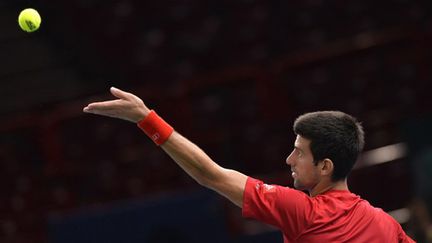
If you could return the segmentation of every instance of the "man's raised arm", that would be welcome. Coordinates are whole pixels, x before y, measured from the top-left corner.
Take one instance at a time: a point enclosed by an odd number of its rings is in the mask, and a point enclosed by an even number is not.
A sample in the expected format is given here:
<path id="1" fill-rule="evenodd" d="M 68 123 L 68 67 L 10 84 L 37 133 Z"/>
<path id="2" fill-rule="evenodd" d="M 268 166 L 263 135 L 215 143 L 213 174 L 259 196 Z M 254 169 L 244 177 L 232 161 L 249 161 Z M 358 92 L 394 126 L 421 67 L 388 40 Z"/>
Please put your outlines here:
<path id="1" fill-rule="evenodd" d="M 161 145 L 164 151 L 184 170 L 200 184 L 216 191 L 227 198 L 239 207 L 242 207 L 243 197 L 247 176 L 239 172 L 232 170 L 223 168 L 217 164 L 203 151 L 197 146 L 174 130 L 165 141 Z M 132 94 L 112 87 L 110 91 L 118 99 L 92 103 L 86 106 L 83 110 L 85 112 L 122 119 L 132 122 L 137 123 L 141 121 L 149 115 L 151 111 L 140 98 Z"/>

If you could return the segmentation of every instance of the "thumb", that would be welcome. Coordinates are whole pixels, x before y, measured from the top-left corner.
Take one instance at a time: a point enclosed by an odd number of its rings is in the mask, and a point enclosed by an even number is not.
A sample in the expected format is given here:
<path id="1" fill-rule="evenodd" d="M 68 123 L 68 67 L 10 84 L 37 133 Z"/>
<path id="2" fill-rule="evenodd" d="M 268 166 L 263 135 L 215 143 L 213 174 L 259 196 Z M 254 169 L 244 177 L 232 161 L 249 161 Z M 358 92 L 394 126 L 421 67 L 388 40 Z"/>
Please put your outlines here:
<path id="1" fill-rule="evenodd" d="M 111 94 L 116 97 L 120 99 L 122 99 L 127 100 L 128 98 L 127 93 L 117 88 L 113 87 L 111 87 L 110 90 Z"/>

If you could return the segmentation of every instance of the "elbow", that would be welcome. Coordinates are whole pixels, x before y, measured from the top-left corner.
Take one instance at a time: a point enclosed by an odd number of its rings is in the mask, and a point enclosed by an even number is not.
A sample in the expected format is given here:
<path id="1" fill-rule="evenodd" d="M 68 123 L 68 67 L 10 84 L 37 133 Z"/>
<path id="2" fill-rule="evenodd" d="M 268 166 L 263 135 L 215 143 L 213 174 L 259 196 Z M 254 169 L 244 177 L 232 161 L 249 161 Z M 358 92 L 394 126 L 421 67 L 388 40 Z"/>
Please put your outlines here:
<path id="1" fill-rule="evenodd" d="M 197 183 L 204 187 L 209 188 L 209 189 L 217 191 L 218 185 L 219 184 L 220 184 L 219 180 L 216 180 L 218 179 L 214 177 L 204 176 L 202 177 L 196 178 Z"/>
<path id="2" fill-rule="evenodd" d="M 213 184 L 211 180 L 207 178 L 203 177 L 201 178 L 197 178 L 196 180 L 198 184 L 204 187 L 211 189 L 213 189 L 212 184 Z"/>
<path id="3" fill-rule="evenodd" d="M 204 170 L 200 170 L 199 173 L 195 173 L 194 179 L 197 181 L 200 185 L 210 189 L 215 190 L 218 186 L 223 180 L 224 176 L 223 169 L 214 163 L 213 166 L 209 167 L 208 168 Z"/>

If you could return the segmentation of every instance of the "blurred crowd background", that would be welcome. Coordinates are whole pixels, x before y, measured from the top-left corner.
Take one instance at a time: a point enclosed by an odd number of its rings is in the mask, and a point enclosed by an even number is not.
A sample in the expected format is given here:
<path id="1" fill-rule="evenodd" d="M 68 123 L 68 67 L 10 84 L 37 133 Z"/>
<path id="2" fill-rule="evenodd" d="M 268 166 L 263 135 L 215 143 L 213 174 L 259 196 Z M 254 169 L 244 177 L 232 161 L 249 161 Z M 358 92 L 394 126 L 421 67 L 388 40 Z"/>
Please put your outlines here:
<path id="1" fill-rule="evenodd" d="M 341 110 L 355 116 L 363 123 L 366 133 L 366 148 L 349 179 L 350 189 L 397 219 L 409 235 L 419 242 L 432 242 L 432 127 L 432 77 L 432 2 L 428 0 L 341 1 L 337 0 L 272 1 L 249 0 L 229 1 L 149 1 L 127 0 L 112 1 L 90 0 L 64 1 L 32 0 L 0 0 L 0 7 L 0 194 L 0 243 L 62 242 L 207 242 L 282 242 L 282 237 L 276 229 L 241 218 L 241 211 L 223 198 L 199 186 L 180 169 L 133 124 L 123 121 L 84 114 L 81 109 L 89 102 L 111 98 L 108 91 L 112 85 L 135 93 L 184 135 L 200 146 L 218 163 L 271 183 L 292 186 L 292 180 L 285 159 L 293 147 L 292 121 L 301 113 L 319 110 Z M 37 9 L 43 18 L 40 30 L 30 34 L 20 31 L 17 22 L 19 12 L 28 6 Z"/>

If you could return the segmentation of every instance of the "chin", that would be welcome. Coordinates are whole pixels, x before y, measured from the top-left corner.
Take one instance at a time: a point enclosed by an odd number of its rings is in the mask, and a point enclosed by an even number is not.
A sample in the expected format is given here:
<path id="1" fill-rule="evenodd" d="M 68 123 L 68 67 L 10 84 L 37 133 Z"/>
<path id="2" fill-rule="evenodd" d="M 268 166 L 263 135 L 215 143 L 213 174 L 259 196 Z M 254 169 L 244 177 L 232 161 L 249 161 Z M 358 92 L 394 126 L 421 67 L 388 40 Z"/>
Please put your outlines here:
<path id="1" fill-rule="evenodd" d="M 303 190 L 304 188 L 304 187 L 298 180 L 294 180 L 294 188 L 295 188 L 299 190 Z"/>
<path id="2" fill-rule="evenodd" d="M 304 185 L 304 184 L 297 180 L 294 180 L 294 188 L 298 190 L 304 191 L 309 190 L 310 187 Z"/>

